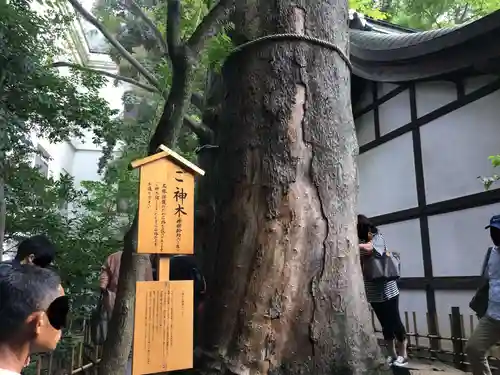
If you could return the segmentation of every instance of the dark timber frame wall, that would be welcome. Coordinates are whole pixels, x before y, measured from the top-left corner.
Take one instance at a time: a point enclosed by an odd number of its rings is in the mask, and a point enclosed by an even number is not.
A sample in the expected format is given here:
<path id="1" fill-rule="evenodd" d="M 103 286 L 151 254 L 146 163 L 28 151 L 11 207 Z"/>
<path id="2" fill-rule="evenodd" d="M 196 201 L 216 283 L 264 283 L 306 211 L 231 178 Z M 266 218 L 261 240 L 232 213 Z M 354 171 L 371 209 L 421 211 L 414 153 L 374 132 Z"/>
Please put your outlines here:
<path id="1" fill-rule="evenodd" d="M 439 277 L 433 276 L 428 220 L 429 216 L 453 212 L 487 205 L 500 202 L 500 189 L 487 191 L 431 204 L 426 203 L 424 174 L 420 133 L 420 127 L 438 118 L 463 107 L 500 89 L 500 79 L 497 79 L 470 93 L 465 94 L 463 81 L 456 81 L 457 99 L 419 118 L 417 113 L 416 92 L 415 83 L 403 84 L 381 97 L 377 94 L 377 83 L 372 83 L 373 103 L 353 114 L 355 119 L 372 110 L 374 115 L 375 139 L 360 147 L 359 153 L 362 154 L 402 135 L 408 132 L 412 132 L 416 185 L 418 202 L 417 207 L 390 213 L 371 218 L 376 225 L 383 225 L 415 219 L 419 219 L 424 273 L 424 277 L 402 278 L 399 282 L 401 289 L 412 290 L 425 290 L 427 307 L 430 316 L 436 316 L 436 305 L 435 290 L 474 290 L 480 285 L 480 278 L 475 276 Z M 407 89 L 409 90 L 411 122 L 384 135 L 380 135 L 379 106 Z M 437 333 L 436 319 L 429 319 L 429 334 Z M 431 343 L 432 346 L 437 347 L 438 343 Z"/>

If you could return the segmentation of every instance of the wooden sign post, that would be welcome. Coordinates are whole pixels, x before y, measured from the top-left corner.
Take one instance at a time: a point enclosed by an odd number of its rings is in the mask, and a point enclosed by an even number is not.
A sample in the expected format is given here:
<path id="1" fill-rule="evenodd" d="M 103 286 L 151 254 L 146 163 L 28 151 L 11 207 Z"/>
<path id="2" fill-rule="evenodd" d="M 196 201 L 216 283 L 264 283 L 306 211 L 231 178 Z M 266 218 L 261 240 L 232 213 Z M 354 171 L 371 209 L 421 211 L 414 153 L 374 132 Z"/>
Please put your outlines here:
<path id="1" fill-rule="evenodd" d="M 140 375 L 193 368 L 193 336 L 194 302 L 193 281 L 170 281 L 170 255 L 194 254 L 194 190 L 195 174 L 204 175 L 204 171 L 173 151 L 161 145 L 157 154 L 132 162 L 132 168 L 140 168 L 138 232 L 138 253 L 159 254 L 158 271 L 158 281 L 141 281 L 136 284 L 132 370 L 132 375 Z"/>

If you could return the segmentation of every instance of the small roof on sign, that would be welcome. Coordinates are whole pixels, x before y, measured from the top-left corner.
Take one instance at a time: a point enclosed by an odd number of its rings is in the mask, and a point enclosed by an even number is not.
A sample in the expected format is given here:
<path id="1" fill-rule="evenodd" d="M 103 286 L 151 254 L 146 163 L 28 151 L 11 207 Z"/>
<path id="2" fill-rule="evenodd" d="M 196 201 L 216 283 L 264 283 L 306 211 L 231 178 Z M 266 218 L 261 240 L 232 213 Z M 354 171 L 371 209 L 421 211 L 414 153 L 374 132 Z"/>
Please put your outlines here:
<path id="1" fill-rule="evenodd" d="M 134 169 L 146 164 L 150 163 L 163 158 L 167 158 L 169 159 L 178 165 L 191 171 L 202 176 L 206 173 L 204 171 L 183 157 L 167 147 L 161 144 L 158 148 L 159 152 L 153 155 L 148 156 L 144 158 L 136 160 L 131 163 L 131 167 Z"/>

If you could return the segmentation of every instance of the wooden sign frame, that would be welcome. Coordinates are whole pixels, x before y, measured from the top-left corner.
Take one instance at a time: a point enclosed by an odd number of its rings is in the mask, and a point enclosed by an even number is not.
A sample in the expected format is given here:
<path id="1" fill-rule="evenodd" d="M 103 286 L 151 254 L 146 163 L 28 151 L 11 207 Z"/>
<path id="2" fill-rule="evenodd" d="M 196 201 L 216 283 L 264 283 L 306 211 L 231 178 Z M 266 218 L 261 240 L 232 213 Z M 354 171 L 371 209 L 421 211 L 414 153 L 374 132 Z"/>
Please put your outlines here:
<path id="1" fill-rule="evenodd" d="M 158 153 L 132 163 L 132 168 L 140 168 L 139 207 L 138 240 L 137 252 L 145 254 L 194 254 L 194 194 L 195 174 L 204 175 L 204 171 L 173 151 L 162 145 Z"/>

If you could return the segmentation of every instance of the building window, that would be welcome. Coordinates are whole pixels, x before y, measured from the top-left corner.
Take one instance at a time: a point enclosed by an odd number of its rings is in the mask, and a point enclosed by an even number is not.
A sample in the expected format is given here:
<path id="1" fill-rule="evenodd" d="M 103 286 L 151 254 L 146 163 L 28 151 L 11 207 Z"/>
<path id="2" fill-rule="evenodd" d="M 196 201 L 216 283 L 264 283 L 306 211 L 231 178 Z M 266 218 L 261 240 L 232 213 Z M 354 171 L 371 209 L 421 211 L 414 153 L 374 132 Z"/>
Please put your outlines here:
<path id="1" fill-rule="evenodd" d="M 47 151 L 40 146 L 38 144 L 37 149 L 37 153 L 35 157 L 35 162 L 34 164 L 35 166 L 43 176 L 47 178 L 49 175 L 49 168 L 50 156 Z"/>

